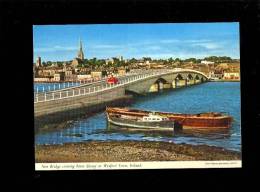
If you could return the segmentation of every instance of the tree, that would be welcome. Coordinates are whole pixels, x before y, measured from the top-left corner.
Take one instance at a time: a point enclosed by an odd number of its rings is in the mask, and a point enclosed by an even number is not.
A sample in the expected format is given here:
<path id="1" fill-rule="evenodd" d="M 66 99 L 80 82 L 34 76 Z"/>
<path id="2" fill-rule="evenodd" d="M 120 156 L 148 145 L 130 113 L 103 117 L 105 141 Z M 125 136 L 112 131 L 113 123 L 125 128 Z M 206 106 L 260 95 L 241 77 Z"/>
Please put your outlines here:
<path id="1" fill-rule="evenodd" d="M 171 56 L 168 60 L 169 63 L 173 63 L 174 61 L 172 57 Z"/>
<path id="2" fill-rule="evenodd" d="M 181 62 L 181 59 L 177 58 L 175 58 L 174 62 Z"/>
<path id="3" fill-rule="evenodd" d="M 196 58 L 191 58 L 184 60 L 187 62 L 191 62 L 196 63 L 197 62 Z"/>
<path id="4" fill-rule="evenodd" d="M 133 58 L 129 60 L 129 63 L 136 63 L 137 61 L 137 59 Z"/>
<path id="5" fill-rule="evenodd" d="M 52 62 L 51 61 L 47 61 L 46 65 L 49 66 L 53 65 L 52 64 Z"/>
<path id="6" fill-rule="evenodd" d="M 143 60 L 146 61 L 150 61 L 153 60 L 149 57 L 143 57 Z"/>

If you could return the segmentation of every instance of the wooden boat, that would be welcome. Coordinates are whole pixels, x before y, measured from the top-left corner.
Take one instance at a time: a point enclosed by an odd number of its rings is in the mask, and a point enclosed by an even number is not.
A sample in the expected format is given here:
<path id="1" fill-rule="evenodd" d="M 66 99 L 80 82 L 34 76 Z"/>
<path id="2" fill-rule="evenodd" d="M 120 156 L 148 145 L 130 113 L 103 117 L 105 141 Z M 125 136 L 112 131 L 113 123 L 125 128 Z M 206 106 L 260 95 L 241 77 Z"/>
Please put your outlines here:
<path id="1" fill-rule="evenodd" d="M 200 129 L 226 129 L 231 127 L 232 121 L 232 117 L 218 112 L 211 112 L 195 114 L 188 114 L 174 113 L 164 112 L 152 111 L 154 112 L 149 111 L 136 109 L 122 108 L 114 108 L 108 107 L 106 111 L 109 117 L 112 116 L 118 115 L 119 120 L 122 115 L 134 118 L 142 118 L 152 113 L 154 115 L 158 115 L 162 117 L 164 117 L 171 121 L 175 121 L 175 127 L 177 124 L 179 128 L 180 125 L 182 129 L 195 129 L 193 128 Z"/>
<path id="2" fill-rule="evenodd" d="M 175 122 L 166 117 L 164 117 L 150 113 L 148 113 L 142 116 L 138 116 L 125 114 L 111 112 L 111 108 L 107 108 L 107 118 L 108 122 L 114 125 L 120 126 L 123 127 L 134 128 L 137 130 L 142 130 L 165 131 L 169 131 L 173 132 L 174 130 L 174 126 Z"/>

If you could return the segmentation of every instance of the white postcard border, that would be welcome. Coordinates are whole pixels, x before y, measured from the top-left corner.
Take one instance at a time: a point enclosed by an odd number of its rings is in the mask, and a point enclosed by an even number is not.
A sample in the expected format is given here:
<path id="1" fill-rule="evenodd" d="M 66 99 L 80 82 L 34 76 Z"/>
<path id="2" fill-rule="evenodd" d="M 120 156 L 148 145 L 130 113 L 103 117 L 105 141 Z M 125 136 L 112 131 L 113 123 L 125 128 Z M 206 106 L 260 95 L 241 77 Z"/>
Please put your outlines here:
<path id="1" fill-rule="evenodd" d="M 97 162 L 75 163 L 35 163 L 35 170 L 38 171 L 64 170 L 114 170 L 137 169 L 175 169 L 198 168 L 242 168 L 242 161 L 240 160 L 229 160 L 227 161 L 169 161 L 165 161 L 157 162 L 159 161 L 151 162 Z"/>

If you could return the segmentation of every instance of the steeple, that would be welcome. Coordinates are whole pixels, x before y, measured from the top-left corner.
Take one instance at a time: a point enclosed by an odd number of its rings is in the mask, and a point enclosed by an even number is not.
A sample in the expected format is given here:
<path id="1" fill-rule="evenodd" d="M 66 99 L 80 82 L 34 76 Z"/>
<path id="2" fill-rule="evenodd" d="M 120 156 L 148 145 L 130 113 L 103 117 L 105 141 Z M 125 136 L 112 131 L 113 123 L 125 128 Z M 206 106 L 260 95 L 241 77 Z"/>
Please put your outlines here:
<path id="1" fill-rule="evenodd" d="M 79 49 L 77 57 L 79 59 L 84 60 L 84 55 L 82 46 L 82 42 L 80 38 L 79 45 Z"/>

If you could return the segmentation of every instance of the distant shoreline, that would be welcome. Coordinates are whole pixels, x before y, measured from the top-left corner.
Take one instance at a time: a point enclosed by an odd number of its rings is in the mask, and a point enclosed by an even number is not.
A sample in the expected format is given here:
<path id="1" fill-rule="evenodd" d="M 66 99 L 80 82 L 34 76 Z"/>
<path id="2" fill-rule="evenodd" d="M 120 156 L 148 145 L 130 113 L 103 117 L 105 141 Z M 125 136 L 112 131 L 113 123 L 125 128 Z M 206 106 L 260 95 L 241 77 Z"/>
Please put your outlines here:
<path id="1" fill-rule="evenodd" d="M 211 82 L 240 82 L 240 80 L 208 80 Z"/>
<path id="2" fill-rule="evenodd" d="M 241 160 L 241 153 L 236 151 L 227 150 L 223 148 L 211 146 L 203 145 L 177 144 L 164 142 L 146 141 L 87 141 L 89 142 L 77 143 L 69 143 L 61 145 L 35 145 L 35 162 L 38 163 L 81 162 L 117 162 L 132 161 L 130 162 L 139 161 L 173 161 L 216 160 Z"/>

